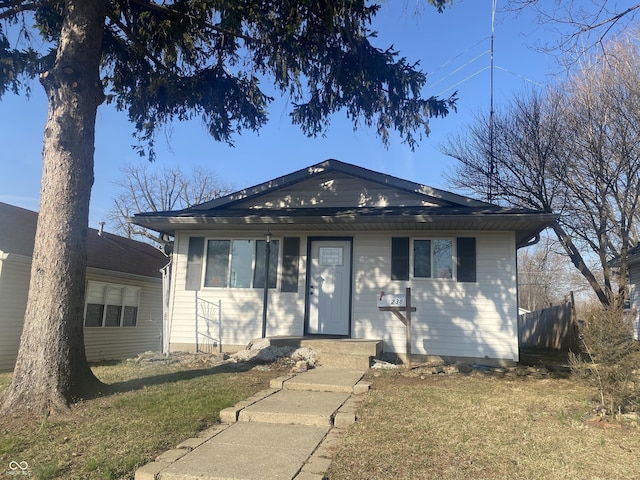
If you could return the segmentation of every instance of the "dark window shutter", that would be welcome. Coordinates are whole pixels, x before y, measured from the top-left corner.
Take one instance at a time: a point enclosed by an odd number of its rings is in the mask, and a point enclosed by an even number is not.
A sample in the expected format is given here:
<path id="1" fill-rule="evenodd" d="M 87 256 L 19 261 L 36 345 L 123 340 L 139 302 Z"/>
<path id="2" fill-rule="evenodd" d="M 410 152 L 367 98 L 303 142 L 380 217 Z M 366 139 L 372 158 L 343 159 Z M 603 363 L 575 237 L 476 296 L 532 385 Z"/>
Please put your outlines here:
<path id="1" fill-rule="evenodd" d="M 265 282 L 266 254 L 266 240 L 258 240 L 256 243 L 256 255 L 253 288 L 264 288 Z M 277 272 L 279 253 L 279 240 L 271 240 L 269 247 L 269 261 L 268 284 L 268 288 L 275 288 L 277 283 Z"/>
<path id="2" fill-rule="evenodd" d="M 460 282 L 477 282 L 476 267 L 476 238 L 470 237 L 461 237 L 457 239 L 457 280 Z"/>
<path id="3" fill-rule="evenodd" d="M 281 292 L 298 292 L 299 265 L 299 260 L 300 238 L 296 237 L 285 237 L 283 240 L 283 255 L 281 287 Z"/>
<path id="4" fill-rule="evenodd" d="M 187 262 L 186 281 L 185 290 L 200 290 L 202 274 L 202 270 L 204 247 L 204 237 L 189 237 L 189 241 Z"/>
<path id="5" fill-rule="evenodd" d="M 409 251 L 410 239 L 407 237 L 392 237 L 391 266 L 391 280 L 409 280 Z"/>

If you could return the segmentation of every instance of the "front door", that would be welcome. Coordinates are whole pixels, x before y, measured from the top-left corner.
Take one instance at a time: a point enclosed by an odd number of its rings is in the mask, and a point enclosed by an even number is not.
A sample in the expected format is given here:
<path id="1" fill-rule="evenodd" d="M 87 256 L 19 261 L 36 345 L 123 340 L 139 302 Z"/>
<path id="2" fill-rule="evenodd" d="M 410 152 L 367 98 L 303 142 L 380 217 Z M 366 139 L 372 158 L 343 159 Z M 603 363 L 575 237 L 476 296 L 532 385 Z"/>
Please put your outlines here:
<path id="1" fill-rule="evenodd" d="M 307 288 L 307 334 L 318 335 L 350 336 L 351 261 L 351 239 L 326 240 L 311 240 L 308 271 L 309 277 Z"/>

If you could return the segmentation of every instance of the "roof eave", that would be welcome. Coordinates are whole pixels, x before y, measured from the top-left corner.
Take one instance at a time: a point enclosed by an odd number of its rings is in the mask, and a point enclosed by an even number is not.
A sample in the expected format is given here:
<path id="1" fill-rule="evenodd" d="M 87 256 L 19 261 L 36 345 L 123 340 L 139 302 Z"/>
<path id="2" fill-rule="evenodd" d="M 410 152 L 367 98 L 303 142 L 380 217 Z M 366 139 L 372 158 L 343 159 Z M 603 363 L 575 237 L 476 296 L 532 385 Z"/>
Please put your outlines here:
<path id="1" fill-rule="evenodd" d="M 311 226 L 320 226 L 326 230 L 345 230 L 345 228 L 356 230 L 378 230 L 382 231 L 405 230 L 475 230 L 516 231 L 518 247 L 523 246 L 557 219 L 556 215 L 545 213 L 534 214 L 530 213 L 525 214 L 475 215 L 427 215 L 427 214 L 365 216 L 343 213 L 337 216 L 320 214 L 311 216 L 297 216 L 258 213 L 241 216 L 156 216 L 132 217 L 132 223 L 157 231 L 175 236 L 176 231 L 213 229 L 220 230 L 242 227 L 252 230 L 268 228 L 274 231 L 307 228 Z"/>

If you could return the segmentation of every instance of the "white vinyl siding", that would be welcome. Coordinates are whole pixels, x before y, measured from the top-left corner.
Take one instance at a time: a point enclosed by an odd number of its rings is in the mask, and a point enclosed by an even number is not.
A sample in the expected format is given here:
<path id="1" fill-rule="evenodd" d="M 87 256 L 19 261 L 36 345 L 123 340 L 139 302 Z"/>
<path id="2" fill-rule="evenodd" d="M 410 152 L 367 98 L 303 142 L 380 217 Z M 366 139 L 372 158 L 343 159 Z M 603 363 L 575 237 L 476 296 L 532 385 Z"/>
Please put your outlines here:
<path id="1" fill-rule="evenodd" d="M 110 275 L 90 271 L 86 274 L 89 281 L 125 284 L 139 289 L 140 295 L 136 328 L 86 328 L 84 332 L 86 353 L 89 361 L 95 361 L 128 358 L 145 351 L 158 351 L 161 346 L 162 318 L 162 288 L 160 279 L 125 279 L 120 276 L 114 277 Z M 13 369 L 18 351 L 26 307 L 29 286 L 30 266 L 29 262 L 17 263 L 13 261 L 0 262 L 0 371 L 9 371 Z"/>
<path id="2" fill-rule="evenodd" d="M 196 350 L 196 304 L 201 301 L 201 308 L 210 305 L 222 304 L 222 311 L 219 320 L 217 310 L 212 313 L 209 326 L 215 332 L 222 331 L 222 345 L 247 345 L 252 340 L 261 336 L 262 328 L 263 296 L 264 292 L 262 288 L 202 288 L 198 291 L 185 290 L 187 255 L 190 235 L 202 235 L 202 232 L 186 232 L 177 235 L 175 239 L 169 312 L 170 318 L 172 351 L 175 351 L 175 345 L 190 345 L 183 349 Z M 302 335 L 303 331 L 306 255 L 306 239 L 301 239 L 300 248 L 298 287 L 298 292 L 282 292 L 278 289 L 270 288 L 269 293 L 267 336 L 286 335 Z M 276 258 L 275 254 L 280 247 L 282 238 L 276 238 L 271 241 L 274 249 L 271 259 Z M 197 332 L 202 333 L 206 327 L 204 318 L 198 321 Z M 243 232 L 229 232 L 229 239 L 237 239 L 243 236 Z M 282 255 L 277 254 L 277 274 L 280 275 Z M 253 242 L 258 244 L 258 249 L 264 248 L 264 239 Z M 207 341 L 201 334 L 197 341 L 199 346 Z M 286 236 L 302 236 L 298 233 L 288 232 Z M 270 271 L 274 271 L 270 263 Z M 277 285 L 281 285 L 278 278 Z"/>
<path id="3" fill-rule="evenodd" d="M 13 369 L 17 355 L 21 336 L 28 295 L 30 271 L 30 263 L 24 262 L 17 263 L 13 261 L 0 261 L 0 371 L 9 371 Z"/>
<path id="4" fill-rule="evenodd" d="M 477 260 L 477 283 L 452 282 L 446 279 L 423 279 L 408 281 L 390 281 L 391 263 L 389 253 L 391 249 L 391 238 L 384 236 L 359 236 L 354 243 L 355 270 L 353 308 L 354 330 L 351 335 L 356 338 L 383 338 L 385 352 L 405 353 L 405 326 L 391 312 L 380 312 L 375 304 L 382 290 L 389 294 L 404 294 L 407 286 L 412 288 L 412 304 L 417 310 L 412 315 L 412 353 L 428 355 L 507 359 L 518 360 L 515 243 L 515 235 L 509 232 L 501 233 L 464 232 L 464 236 L 476 236 Z"/>
<path id="5" fill-rule="evenodd" d="M 513 232 L 476 232 L 465 231 L 462 236 L 476 238 L 476 282 L 457 282 L 442 278 L 414 279 L 407 281 L 391 281 L 391 237 L 404 235 L 397 232 L 381 234 L 341 231 L 341 235 L 353 237 L 352 338 L 384 339 L 384 352 L 405 353 L 405 327 L 392 313 L 379 311 L 375 302 L 381 291 L 388 293 L 404 293 L 407 286 L 412 288 L 412 303 L 417 309 L 413 315 L 412 352 L 416 354 L 518 360 L 516 287 L 515 236 Z M 171 317 L 171 344 L 195 347 L 196 337 L 195 305 L 198 300 L 222 305 L 221 326 L 216 315 L 211 326 L 222 330 L 222 345 L 246 345 L 261 334 L 263 299 L 261 289 L 202 289 L 198 291 L 185 290 L 187 255 L 189 235 L 202 235 L 202 232 L 186 232 L 176 237 L 170 313 Z M 287 232 L 286 236 L 300 237 L 299 287 L 297 292 L 269 291 L 267 336 L 303 336 L 306 287 L 307 237 L 303 232 Z M 453 239 L 460 236 L 460 232 L 440 232 L 430 238 Z M 237 238 L 241 231 L 228 232 L 229 238 Z"/>

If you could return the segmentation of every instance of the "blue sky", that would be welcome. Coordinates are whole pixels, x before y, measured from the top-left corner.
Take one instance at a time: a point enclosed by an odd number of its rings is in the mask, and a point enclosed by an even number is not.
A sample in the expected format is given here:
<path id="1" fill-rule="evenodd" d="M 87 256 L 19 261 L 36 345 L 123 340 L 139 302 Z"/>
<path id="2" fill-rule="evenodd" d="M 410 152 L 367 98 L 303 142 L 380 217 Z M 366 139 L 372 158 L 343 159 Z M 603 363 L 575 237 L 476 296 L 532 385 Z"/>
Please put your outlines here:
<path id="1" fill-rule="evenodd" d="M 438 188 L 450 189 L 443 176 L 454 163 L 437 149 L 446 139 L 471 123 L 475 114 L 488 111 L 490 94 L 490 45 L 492 0 L 454 0 L 453 6 L 442 14 L 422 5 L 420 14 L 414 14 L 415 5 L 427 3 L 422 0 L 390 0 L 385 2 L 374 26 L 379 35 L 375 45 L 384 49 L 392 44 L 411 61 L 419 60 L 422 70 L 430 74 L 425 96 L 434 95 L 447 96 L 458 90 L 458 112 L 431 122 L 431 135 L 413 152 L 396 137 L 389 148 L 385 149 L 373 130 L 362 128 L 353 133 L 350 121 L 339 115 L 332 118 L 332 124 L 325 138 L 309 139 L 296 127 L 290 124 L 286 102 L 278 99 L 270 108 L 270 122 L 258 133 L 246 132 L 235 138 L 235 148 L 215 142 L 198 121 L 173 125 L 170 138 L 158 137 L 156 166 L 179 165 L 187 171 L 194 166 L 205 166 L 213 171 L 225 182 L 239 189 L 260 183 L 330 158 L 336 159 Z M 42 140 L 47 107 L 40 84 L 34 83 L 31 100 L 8 94 L 0 102 L 0 152 L 0 201 L 37 211 L 40 185 Z M 553 58 L 532 48 L 537 43 L 553 40 L 545 29 L 537 24 L 531 12 L 517 17 L 499 12 L 507 0 L 499 0 L 495 23 L 494 100 L 496 107 L 535 83 L 544 84 L 559 70 Z M 113 184 L 120 176 L 120 168 L 126 163 L 138 163 L 140 159 L 131 148 L 133 127 L 127 122 L 126 115 L 107 105 L 99 108 L 96 132 L 95 175 L 90 214 L 90 226 L 96 229 L 112 205 L 116 190 Z"/>

